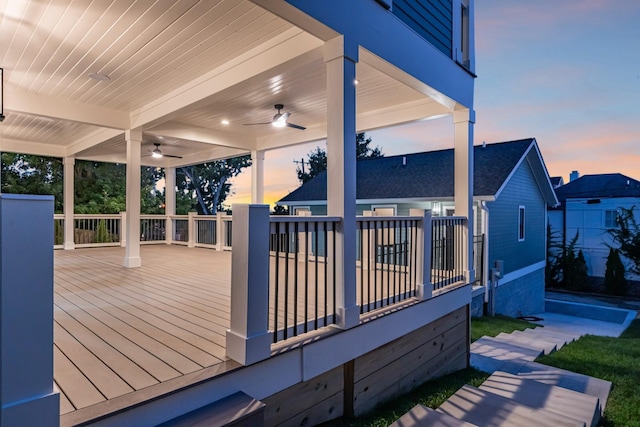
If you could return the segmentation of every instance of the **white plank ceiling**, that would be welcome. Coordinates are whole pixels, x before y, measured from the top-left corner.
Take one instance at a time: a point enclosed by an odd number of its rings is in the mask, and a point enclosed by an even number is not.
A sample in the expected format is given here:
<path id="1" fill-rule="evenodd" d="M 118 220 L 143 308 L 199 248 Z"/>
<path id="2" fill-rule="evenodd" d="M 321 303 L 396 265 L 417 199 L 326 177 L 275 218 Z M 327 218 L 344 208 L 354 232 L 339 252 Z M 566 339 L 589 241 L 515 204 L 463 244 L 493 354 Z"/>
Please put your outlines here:
<path id="1" fill-rule="evenodd" d="M 326 129 L 326 77 L 322 48 L 323 42 L 274 14 L 246 0 L 38 0 L 0 0 L 0 67 L 4 68 L 4 106 L 6 118 L 0 125 L 0 150 L 123 162 L 126 157 L 125 129 L 136 126 L 144 131 L 143 155 L 147 156 L 154 143 L 161 143 L 166 153 L 184 156 L 184 160 L 164 158 L 165 164 L 177 165 L 322 138 Z M 357 66 L 358 81 L 357 96 L 358 127 L 363 130 L 409 120 L 426 118 L 428 114 L 445 114 L 451 111 L 361 60 Z M 248 123 L 271 121 L 276 103 L 284 104 L 292 122 L 307 127 L 307 131 L 267 126 L 244 126 Z M 108 82 L 89 78 L 90 72 L 108 76 Z M 406 119 L 388 113 L 394 110 L 407 112 Z"/>

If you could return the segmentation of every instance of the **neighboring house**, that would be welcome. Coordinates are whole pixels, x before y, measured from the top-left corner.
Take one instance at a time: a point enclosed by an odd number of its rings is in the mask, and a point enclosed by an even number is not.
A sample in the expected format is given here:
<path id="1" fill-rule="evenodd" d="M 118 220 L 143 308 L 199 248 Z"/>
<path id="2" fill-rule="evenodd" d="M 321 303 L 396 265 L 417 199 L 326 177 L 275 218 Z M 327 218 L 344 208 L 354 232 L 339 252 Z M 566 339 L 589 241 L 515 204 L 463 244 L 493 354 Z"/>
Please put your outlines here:
<path id="1" fill-rule="evenodd" d="M 604 277 L 606 269 L 606 261 L 609 251 L 608 244 L 613 243 L 607 231 L 616 227 L 616 217 L 621 207 L 629 209 L 635 206 L 636 210 L 640 210 L 640 181 L 618 173 L 586 175 L 578 177 L 576 172 L 570 182 L 556 189 L 557 196 L 561 204 L 557 208 L 549 210 L 548 215 L 552 232 L 565 242 L 569 242 L 577 235 L 576 247 L 582 250 L 586 261 L 589 276 Z"/>
<path id="2" fill-rule="evenodd" d="M 209 229 L 213 246 L 219 230 L 176 215 L 176 168 L 241 155 L 252 155 L 251 204 L 233 205 L 232 253 L 207 253 L 226 261 L 211 280 L 182 283 L 184 291 L 155 300 L 164 291 L 154 272 L 154 288 L 138 280 L 120 298 L 109 298 L 112 309 L 129 320 L 139 300 L 154 301 L 154 308 L 141 315 L 158 340 L 147 340 L 137 319 L 128 327 L 111 329 L 96 317 L 106 301 L 95 301 L 73 328 L 52 327 L 52 318 L 63 323 L 80 313 L 59 298 L 53 313 L 53 244 L 53 212 L 43 208 L 34 225 L 17 207 L 20 198 L 0 196 L 2 210 L 0 233 L 2 251 L 1 292 L 0 424 L 4 425 L 55 425 L 59 415 L 61 425 L 161 425 L 241 392 L 265 404 L 266 425 L 315 425 L 343 415 L 356 416 L 432 377 L 469 366 L 469 312 L 474 274 L 472 262 L 473 198 L 474 58 L 474 0 L 310 0 L 40 1 L 10 1 L 5 8 L 0 32 L 5 120 L 0 125 L 0 151 L 53 156 L 64 161 L 64 215 L 54 218 L 64 231 L 63 254 L 75 260 L 64 269 L 104 288 L 120 286 L 120 276 L 146 272 L 161 256 L 140 249 L 146 221 L 158 221 L 166 242 L 187 255 Z M 411 270 L 384 257 L 371 270 L 357 260 L 356 163 L 353 137 L 356 133 L 438 117 L 451 119 L 449 159 L 457 165 L 445 197 L 458 216 L 445 230 L 458 238 L 446 257 L 446 267 L 456 265 L 456 275 L 435 283 L 430 273 L 431 231 L 440 221 L 425 216 L 402 226 L 414 236 Z M 101 264 L 99 273 L 84 271 L 83 254 L 96 249 L 75 250 L 74 231 L 84 219 L 74 213 L 74 162 L 78 159 L 126 164 L 126 215 L 116 217 L 122 250 Z M 270 177 L 264 161 L 266 151 L 326 139 L 329 165 L 327 217 L 271 217 L 263 199 Z M 158 218 L 140 217 L 141 166 L 165 169 L 166 214 Z M 215 281 L 221 288 L 215 303 L 196 309 L 184 301 L 187 292 L 208 293 Z M 165 270 L 196 270 L 205 263 L 186 263 L 167 256 Z M 526 245 L 538 209 L 526 202 Z M 160 356 L 172 355 L 155 379 L 148 378 Z M 7 272 L 41 272 L 42 290 L 27 276 Z M 312 247 L 321 237 L 331 244 L 321 257 Z M 75 301 L 88 293 L 76 287 L 67 295 Z M 208 408 L 219 414 L 244 414 L 246 407 L 233 411 Z M 155 303 L 171 311 L 166 321 L 159 321 L 160 311 Z M 532 166 L 528 180 L 543 174 L 531 159 Z M 390 233 L 394 224 L 370 221 Z M 506 274 L 526 267 L 517 264 L 506 266 Z M 30 251 L 26 243 L 40 246 L 41 251 Z M 41 233 L 32 239 L 23 230 Z M 124 365 L 128 373 L 114 375 Z M 181 335 L 185 327 L 197 332 Z M 193 358 L 183 352 L 197 350 Z"/>
<path id="3" fill-rule="evenodd" d="M 546 209 L 558 203 L 536 140 L 530 138 L 516 141 L 480 145 L 474 147 L 474 203 L 476 288 L 474 294 L 473 315 L 482 315 L 484 294 L 490 271 L 498 260 L 502 260 L 502 271 L 495 297 L 495 312 L 511 316 L 527 315 L 544 311 L 544 271 L 546 255 Z M 357 211 L 359 216 L 369 212 L 380 215 L 409 215 L 411 209 L 430 209 L 433 216 L 451 216 L 454 211 L 454 152 L 449 149 L 373 159 L 359 160 L 357 164 Z M 278 204 L 287 205 L 292 216 L 306 209 L 315 215 L 326 215 L 326 171 L 279 200 Z"/>

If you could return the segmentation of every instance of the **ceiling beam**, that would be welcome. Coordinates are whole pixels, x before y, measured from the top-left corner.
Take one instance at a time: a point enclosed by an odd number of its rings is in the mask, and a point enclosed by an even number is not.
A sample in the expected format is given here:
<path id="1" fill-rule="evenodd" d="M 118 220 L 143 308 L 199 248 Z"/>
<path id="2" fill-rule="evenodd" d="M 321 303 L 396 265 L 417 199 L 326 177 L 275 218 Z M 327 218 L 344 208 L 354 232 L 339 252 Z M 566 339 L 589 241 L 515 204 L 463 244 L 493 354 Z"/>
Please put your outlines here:
<path id="1" fill-rule="evenodd" d="M 211 161 L 236 157 L 251 153 L 247 150 L 225 147 L 213 147 L 213 148 L 184 156 L 180 159 L 172 159 L 162 166 L 180 167 L 203 163 Z"/>
<path id="2" fill-rule="evenodd" d="M 124 131 L 113 129 L 99 129 L 84 137 L 70 144 L 66 148 L 66 156 L 73 156 L 76 154 L 88 149 L 112 138 L 123 135 Z"/>
<path id="3" fill-rule="evenodd" d="M 430 86 L 397 67 L 393 65 L 376 55 L 365 49 L 359 48 L 359 60 L 365 63 L 396 80 L 436 101 L 446 108 L 451 111 L 455 108 L 456 102 Z"/>
<path id="4" fill-rule="evenodd" d="M 129 128 L 130 121 L 128 113 L 87 104 L 67 101 L 59 98 L 55 98 L 34 94 L 15 87 L 11 85 L 5 85 L 4 92 L 5 98 L 4 107 L 6 111 L 56 119 L 115 129 L 124 130 Z"/>
<path id="5" fill-rule="evenodd" d="M 227 63 L 184 85 L 137 110 L 131 113 L 131 127 L 146 129 L 175 118 L 181 113 L 207 105 L 208 98 L 226 89 L 297 58 L 321 46 L 323 42 L 297 28 L 292 28 L 264 43 L 240 55 Z"/>
<path id="6" fill-rule="evenodd" d="M 151 129 L 145 130 L 145 132 L 158 136 L 181 139 L 239 149 L 252 150 L 256 148 L 256 142 L 255 138 L 245 135 L 233 134 L 184 124 L 178 122 L 170 121 L 161 124 Z"/>
<path id="7" fill-rule="evenodd" d="M 65 157 L 66 153 L 66 148 L 62 146 L 45 143 L 20 140 L 0 138 L 0 152 L 7 152 L 28 154 L 52 157 Z"/>

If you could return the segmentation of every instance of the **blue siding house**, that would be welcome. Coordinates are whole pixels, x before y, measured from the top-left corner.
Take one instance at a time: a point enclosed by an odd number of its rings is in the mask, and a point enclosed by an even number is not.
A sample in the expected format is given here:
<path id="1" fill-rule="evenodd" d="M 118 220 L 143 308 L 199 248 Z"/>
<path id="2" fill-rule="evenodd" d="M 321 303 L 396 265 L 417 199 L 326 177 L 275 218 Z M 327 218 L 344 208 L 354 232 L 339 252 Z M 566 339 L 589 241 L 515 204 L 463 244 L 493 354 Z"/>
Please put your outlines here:
<path id="1" fill-rule="evenodd" d="M 546 261 L 546 209 L 558 203 L 536 140 L 530 138 L 514 141 L 474 146 L 474 217 L 475 231 L 474 260 L 476 279 L 473 294 L 472 315 L 482 315 L 484 306 L 491 310 L 489 288 L 490 268 L 500 268 L 493 308 L 496 313 L 512 316 L 528 315 L 544 311 L 544 269 Z M 357 215 L 409 215 L 412 208 L 430 210 L 433 216 L 453 216 L 454 176 L 454 164 L 453 149 L 435 151 L 371 159 L 360 159 L 357 164 Z M 308 210 L 313 215 L 326 215 L 326 173 L 323 172 L 279 201 L 278 205 L 287 205 L 292 216 Z"/>

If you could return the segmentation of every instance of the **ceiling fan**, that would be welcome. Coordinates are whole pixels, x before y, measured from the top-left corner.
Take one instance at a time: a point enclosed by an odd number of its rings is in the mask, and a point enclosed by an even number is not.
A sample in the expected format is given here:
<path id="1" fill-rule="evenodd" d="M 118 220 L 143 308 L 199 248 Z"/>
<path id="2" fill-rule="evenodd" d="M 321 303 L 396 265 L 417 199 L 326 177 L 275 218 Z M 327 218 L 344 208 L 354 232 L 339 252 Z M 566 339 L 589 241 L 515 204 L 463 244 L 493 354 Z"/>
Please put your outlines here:
<path id="1" fill-rule="evenodd" d="M 287 121 L 291 113 L 287 112 L 282 114 L 281 110 L 285 108 L 283 104 L 275 104 L 274 108 L 278 111 L 273 117 L 272 121 L 268 122 L 254 123 L 243 124 L 246 125 L 261 125 L 270 124 L 275 127 L 281 128 L 282 127 L 289 127 L 300 130 L 304 130 L 307 128 L 302 126 L 291 123 Z"/>
<path id="2" fill-rule="evenodd" d="M 181 159 L 182 157 L 183 156 L 179 156 L 161 153 L 163 152 L 160 149 L 160 143 L 154 143 L 155 149 L 151 150 L 150 149 L 151 155 L 151 157 L 156 158 L 168 157 L 173 158 L 177 158 Z"/>

